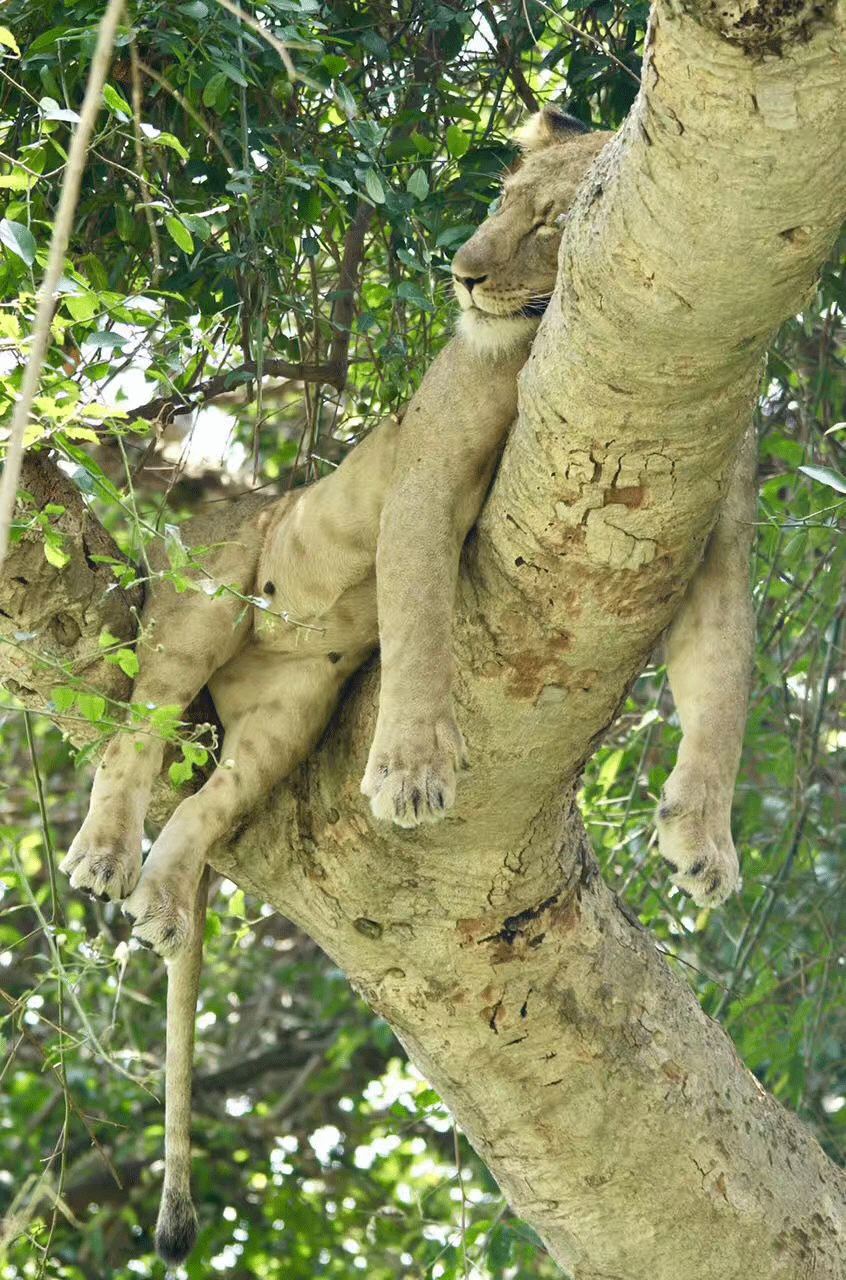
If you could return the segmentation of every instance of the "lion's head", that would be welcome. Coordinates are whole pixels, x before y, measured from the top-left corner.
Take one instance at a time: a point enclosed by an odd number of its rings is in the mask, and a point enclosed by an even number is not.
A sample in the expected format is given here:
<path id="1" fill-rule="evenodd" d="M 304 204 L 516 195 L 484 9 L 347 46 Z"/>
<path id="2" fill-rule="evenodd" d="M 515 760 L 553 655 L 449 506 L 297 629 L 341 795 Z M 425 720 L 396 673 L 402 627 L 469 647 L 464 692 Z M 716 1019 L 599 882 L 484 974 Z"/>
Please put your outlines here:
<path id="1" fill-rule="evenodd" d="M 549 105 L 530 119 L 517 137 L 523 153 L 521 163 L 505 177 L 498 206 L 456 254 L 452 266 L 454 285 L 461 311 L 459 329 L 470 343 L 484 351 L 508 349 L 533 334 L 550 298 L 555 283 L 561 237 L 568 210 L 588 168 L 613 133 L 588 131 L 585 125 L 556 108 Z"/>

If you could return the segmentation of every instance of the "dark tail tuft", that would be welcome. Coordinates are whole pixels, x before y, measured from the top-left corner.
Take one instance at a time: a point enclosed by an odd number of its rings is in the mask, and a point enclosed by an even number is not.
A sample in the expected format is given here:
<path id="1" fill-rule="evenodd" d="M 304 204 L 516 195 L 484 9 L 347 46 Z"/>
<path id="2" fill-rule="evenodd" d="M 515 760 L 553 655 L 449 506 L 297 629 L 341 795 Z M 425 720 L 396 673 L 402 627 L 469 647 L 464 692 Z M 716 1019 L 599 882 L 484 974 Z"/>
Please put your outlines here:
<path id="1" fill-rule="evenodd" d="M 155 1241 L 156 1252 L 163 1261 L 169 1265 L 177 1265 L 184 1261 L 193 1247 L 196 1239 L 198 1223 L 194 1207 L 189 1197 L 172 1191 L 165 1191 L 162 1197 L 156 1230 Z"/>

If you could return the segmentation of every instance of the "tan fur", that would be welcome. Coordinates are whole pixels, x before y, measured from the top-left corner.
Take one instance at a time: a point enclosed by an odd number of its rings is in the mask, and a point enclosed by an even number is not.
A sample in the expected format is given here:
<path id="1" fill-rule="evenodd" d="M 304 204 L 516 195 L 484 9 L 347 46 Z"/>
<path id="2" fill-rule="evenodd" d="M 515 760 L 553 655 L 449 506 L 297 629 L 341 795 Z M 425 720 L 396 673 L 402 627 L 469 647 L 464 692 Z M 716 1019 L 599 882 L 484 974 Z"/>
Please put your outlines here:
<path id="1" fill-rule="evenodd" d="M 87 817 L 62 864 L 74 887 L 124 902 L 136 935 L 171 960 L 168 1020 L 166 1175 L 156 1245 L 164 1259 L 177 1263 L 191 1250 L 196 1224 L 189 1188 L 191 1031 L 202 948 L 203 873 L 212 845 L 316 747 L 349 676 L 380 643 L 382 670 L 379 716 L 362 786 L 376 816 L 407 826 L 439 818 L 454 801 L 456 772 L 465 754 L 451 700 L 451 619 L 461 545 L 478 515 L 517 406 L 517 377 L 554 284 L 562 223 L 580 181 L 609 135 L 574 133 L 567 119 L 548 109 L 534 120 L 524 138 L 524 162 L 504 182 L 503 203 L 455 257 L 453 271 L 461 315 L 456 335 L 432 364 L 401 421 L 388 419 L 352 451 L 336 472 L 308 488 L 270 503 L 250 497 L 182 527 L 197 591 L 176 592 L 164 576 L 152 580 L 142 618 L 135 704 L 183 708 L 208 683 L 225 730 L 219 764 L 201 790 L 178 805 L 141 867 L 140 850 L 151 787 L 162 765 L 163 745 L 153 734 L 135 728 L 113 738 L 97 771 Z M 715 534 L 702 573 L 671 636 L 671 674 L 686 737 L 661 810 L 660 832 L 684 887 L 699 901 L 718 901 L 736 882 L 736 859 L 728 828 L 728 809 L 742 734 L 746 665 L 738 660 L 722 687 L 736 696 L 728 728 L 708 712 L 710 689 L 688 677 L 703 627 L 719 628 L 725 607 L 738 615 L 737 636 L 749 636 L 743 608 L 746 563 L 736 533 L 746 507 L 738 500 Z"/>

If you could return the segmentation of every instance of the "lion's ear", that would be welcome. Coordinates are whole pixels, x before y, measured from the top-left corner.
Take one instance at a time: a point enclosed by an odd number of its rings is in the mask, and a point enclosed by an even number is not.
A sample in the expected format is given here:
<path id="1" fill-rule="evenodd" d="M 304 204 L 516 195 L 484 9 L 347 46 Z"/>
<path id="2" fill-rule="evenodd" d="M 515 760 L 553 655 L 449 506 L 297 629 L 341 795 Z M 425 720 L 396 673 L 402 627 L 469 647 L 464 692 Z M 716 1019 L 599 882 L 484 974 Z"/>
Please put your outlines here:
<path id="1" fill-rule="evenodd" d="M 540 111 L 531 116 L 520 128 L 515 135 L 515 140 L 525 154 L 565 141 L 567 137 L 576 134 L 585 134 L 591 132 L 589 126 L 554 105 L 548 104 Z"/>

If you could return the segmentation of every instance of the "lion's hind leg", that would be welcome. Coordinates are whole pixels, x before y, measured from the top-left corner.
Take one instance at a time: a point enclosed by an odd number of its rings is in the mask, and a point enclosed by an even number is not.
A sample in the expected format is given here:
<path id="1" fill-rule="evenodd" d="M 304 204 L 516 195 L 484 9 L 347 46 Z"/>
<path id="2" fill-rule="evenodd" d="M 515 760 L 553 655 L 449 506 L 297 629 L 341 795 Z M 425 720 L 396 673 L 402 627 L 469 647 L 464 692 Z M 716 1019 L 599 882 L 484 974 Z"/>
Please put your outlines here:
<path id="1" fill-rule="evenodd" d="M 756 454 L 755 432 L 750 431 L 743 445 L 714 532 L 667 638 L 668 673 L 683 733 L 676 764 L 664 787 L 656 816 L 660 853 L 674 869 L 673 881 L 700 906 L 716 905 L 736 888 L 740 871 L 731 832 L 731 806 L 745 728 L 754 635 L 754 616 L 749 588 L 750 553 L 754 529 Z"/>
<path id="2" fill-rule="evenodd" d="M 124 904 L 124 911 L 134 919 L 134 935 L 166 958 L 176 956 L 187 943 L 193 928 L 197 887 L 212 846 L 223 837 L 314 749 L 330 718 L 343 683 L 334 677 L 331 663 L 324 657 L 278 662 L 279 679 L 265 670 L 263 687 L 268 700 L 245 710 L 228 724 L 218 766 L 203 787 L 178 806 L 151 849 L 134 892 Z M 271 653 L 263 658 L 263 666 L 273 668 L 274 657 Z"/>

